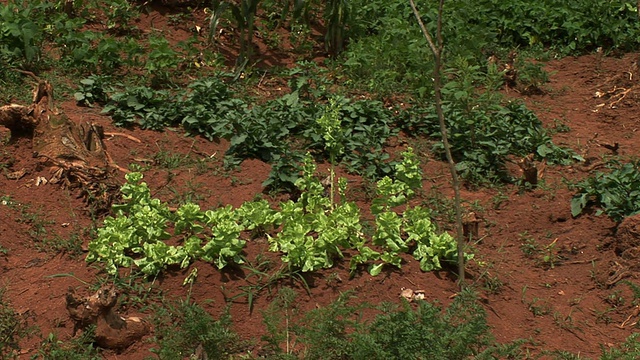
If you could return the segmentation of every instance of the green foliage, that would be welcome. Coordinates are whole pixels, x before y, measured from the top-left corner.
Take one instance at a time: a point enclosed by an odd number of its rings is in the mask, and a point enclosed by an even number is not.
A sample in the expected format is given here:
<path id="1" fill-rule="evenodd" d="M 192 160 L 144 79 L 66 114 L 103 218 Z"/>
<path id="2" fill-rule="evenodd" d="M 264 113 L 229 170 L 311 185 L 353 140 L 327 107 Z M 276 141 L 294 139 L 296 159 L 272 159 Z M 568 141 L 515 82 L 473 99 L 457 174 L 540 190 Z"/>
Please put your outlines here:
<path id="1" fill-rule="evenodd" d="M 342 52 L 346 38 L 346 32 L 349 21 L 350 11 L 350 1 L 346 0 L 330 0 L 325 2 L 325 7 L 324 18 L 326 26 L 325 41 L 325 46 L 330 54 L 336 55 Z"/>
<path id="2" fill-rule="evenodd" d="M 20 339 L 31 335 L 32 329 L 26 325 L 26 321 L 11 307 L 11 305 L 5 297 L 5 289 L 0 287 L 0 358 L 5 359 L 11 358 L 17 354 L 19 350 L 19 343 Z"/>
<path id="3" fill-rule="evenodd" d="M 626 341 L 618 347 L 609 349 L 605 349 L 602 345 L 602 354 L 599 360 L 630 360 L 638 358 L 640 355 L 640 340 L 637 338 L 640 336 L 637 332 L 628 337 Z"/>
<path id="4" fill-rule="evenodd" d="M 455 239 L 446 232 L 438 233 L 437 229 L 430 219 L 431 215 L 430 210 L 420 207 L 415 207 L 406 210 L 403 215 L 404 229 L 407 235 L 406 243 L 415 241 L 416 247 L 413 253 L 414 258 L 419 261 L 421 270 L 426 271 L 438 270 L 442 268 L 441 261 L 446 261 L 453 262 L 457 257 L 457 247 Z M 472 259 L 474 254 L 465 254 L 466 261 Z"/>
<path id="5" fill-rule="evenodd" d="M 131 21 L 139 16 L 139 12 L 136 6 L 129 1 L 125 0 L 111 0 L 107 1 L 98 2 L 98 7 L 100 7 L 107 18 L 106 26 L 109 31 L 116 34 L 127 34 L 134 30 L 134 26 L 130 25 Z"/>
<path id="6" fill-rule="evenodd" d="M 412 148 L 408 148 L 403 154 L 403 161 L 395 165 L 395 173 L 396 179 L 391 179 L 388 175 L 377 182 L 377 191 L 378 197 L 372 201 L 371 212 L 376 215 L 395 207 L 405 204 L 411 198 L 415 195 L 415 190 L 422 188 L 422 171 L 418 160 Z"/>
<path id="7" fill-rule="evenodd" d="M 160 130 L 166 126 L 182 125 L 189 133 L 202 135 L 211 140 L 222 138 L 230 140 L 230 146 L 225 157 L 225 164 L 230 167 L 239 165 L 246 158 L 256 158 L 273 164 L 272 172 L 264 185 L 274 190 L 293 188 L 299 169 L 296 164 L 302 159 L 304 152 L 296 149 L 302 145 L 327 158 L 333 157 L 332 163 L 342 162 L 352 172 L 374 179 L 391 173 L 391 164 L 387 163 L 388 155 L 382 150 L 387 139 L 399 131 L 392 129 L 393 120 L 389 110 L 385 109 L 381 102 L 366 100 L 353 101 L 343 97 L 335 97 L 330 104 L 319 104 L 315 101 L 301 98 L 301 91 L 311 91 L 302 85 L 291 93 L 270 101 L 263 105 L 252 106 L 234 96 L 228 85 L 217 76 L 195 81 L 189 85 L 187 90 L 172 94 L 165 90 L 154 90 L 147 87 L 132 87 L 123 92 L 113 93 L 102 112 L 110 114 L 115 124 L 119 126 L 130 126 L 136 124 L 146 129 Z M 330 136 L 339 136 L 340 149 L 325 147 L 326 129 L 314 119 L 322 119 L 322 115 L 332 107 L 341 121 L 340 133 L 335 133 Z"/>
<path id="8" fill-rule="evenodd" d="M 107 94 L 111 88 L 110 84 L 112 79 L 108 76 L 91 75 L 91 76 L 81 80 L 77 90 L 74 94 L 75 99 L 79 105 L 92 107 L 95 104 L 105 104 L 108 100 L 108 96 Z"/>
<path id="9" fill-rule="evenodd" d="M 167 106 L 169 95 L 168 91 L 159 90 L 155 91 L 147 87 L 142 86 L 128 89 L 126 92 L 119 92 L 111 95 L 109 103 L 103 108 L 102 112 L 110 114 L 115 125 L 120 126 L 129 126 L 134 124 L 138 124 L 144 129 L 160 130 L 171 123 L 167 115 L 170 114 L 171 109 Z"/>
<path id="10" fill-rule="evenodd" d="M 151 49 L 148 54 L 145 64 L 145 69 L 149 75 L 153 77 L 152 84 L 159 85 L 169 82 L 174 73 L 177 69 L 180 62 L 180 54 L 171 48 L 169 42 L 166 38 L 158 36 L 153 36 L 149 38 L 149 48 Z"/>
<path id="11" fill-rule="evenodd" d="M 266 347 L 268 351 L 279 356 L 281 358 L 287 358 L 296 359 L 292 354 L 291 344 L 292 345 L 292 324 L 297 315 L 296 300 L 297 294 L 293 289 L 286 287 L 282 287 L 278 292 L 274 299 L 264 311 L 262 311 L 263 321 L 267 330 L 267 334 L 262 336 L 262 340 L 266 342 Z M 286 345 L 284 350 L 280 347 L 283 343 Z"/>
<path id="12" fill-rule="evenodd" d="M 197 304 L 186 301 L 165 303 L 162 307 L 157 307 L 154 312 L 153 323 L 156 346 L 150 351 L 157 355 L 159 359 L 182 359 L 188 354 L 196 354 L 196 349 L 200 348 L 207 359 L 228 359 L 230 354 L 238 352 L 241 346 L 238 335 L 231 330 L 231 319 L 227 311 L 217 320 L 213 319 L 210 314 Z"/>
<path id="13" fill-rule="evenodd" d="M 592 203 L 601 207 L 596 211 L 596 215 L 600 215 L 603 212 L 617 222 L 622 221 L 625 217 L 637 214 L 640 210 L 640 172 L 638 168 L 640 166 L 640 162 L 634 161 L 622 164 L 618 162 L 611 162 L 609 165 L 610 172 L 606 173 L 598 172 L 594 175 L 575 185 L 579 189 L 576 195 L 571 199 L 571 210 L 573 216 L 578 216 Z"/>
<path id="14" fill-rule="evenodd" d="M 552 142 L 551 137 L 535 114 L 519 101 L 512 101 L 502 105 L 499 100 L 491 99 L 470 100 L 466 103 L 472 106 L 463 106 L 465 103 L 455 100 L 455 97 L 463 97 L 462 91 L 457 91 L 449 83 L 447 92 L 454 98 L 445 101 L 444 110 L 448 128 L 452 153 L 460 176 L 470 184 L 479 185 L 512 181 L 504 167 L 510 156 L 523 157 L 533 152 L 537 161 L 545 160 L 550 164 L 568 164 L 581 158 L 570 149 L 559 147 Z M 432 108 L 424 109 L 416 108 L 406 114 L 404 125 L 415 131 L 420 131 L 433 138 L 441 138 L 437 117 Z M 442 142 L 436 142 L 433 149 L 444 160 L 444 151 Z"/>
<path id="15" fill-rule="evenodd" d="M 152 274 L 155 270 L 159 271 L 164 265 L 157 262 L 161 256 L 175 260 L 178 256 L 169 253 L 162 240 L 168 239 L 171 235 L 166 231 L 170 215 L 167 205 L 162 203 L 157 199 L 151 199 L 149 188 L 146 183 L 142 182 L 142 173 L 131 173 L 126 175 L 127 182 L 121 189 L 125 203 L 113 206 L 116 217 L 107 217 L 104 221 L 104 226 L 98 229 L 97 238 L 89 243 L 89 252 L 86 258 L 86 262 L 101 261 L 106 262 L 106 269 L 109 274 L 116 275 L 118 267 L 130 267 L 134 262 L 133 254 L 148 254 L 149 260 L 137 260 L 138 264 L 145 266 L 145 273 Z"/>
<path id="16" fill-rule="evenodd" d="M 240 208 L 235 209 L 229 206 L 203 211 L 195 204 L 185 203 L 172 214 L 169 210 L 167 204 L 151 197 L 148 186 L 143 182 L 141 173 L 126 174 L 127 183 L 121 189 L 124 203 L 113 205 L 114 216 L 105 218 L 103 226 L 98 229 L 96 239 L 90 242 L 86 262 L 100 261 L 105 263 L 108 274 L 116 275 L 119 267 L 137 266 L 144 274 L 154 276 L 169 266 L 187 267 L 193 260 L 200 259 L 213 263 L 220 269 L 231 263 L 243 264 L 242 252 L 246 243 L 240 234 L 247 229 L 257 236 L 268 236 L 269 250 L 282 253 L 282 261 L 288 265 L 289 271 L 307 272 L 332 267 L 335 259 L 342 258 L 344 249 L 355 249 L 359 252 L 352 256 L 350 266 L 353 273 L 359 264 L 369 264 L 372 276 L 379 274 L 384 264 L 389 263 L 400 268 L 402 259 L 399 254 L 408 252 L 411 245 L 415 244 L 414 257 L 419 261 L 424 271 L 441 269 L 441 262 L 451 260 L 455 252 L 455 242 L 447 233 L 439 234 L 429 218 L 430 212 L 420 207 L 409 208 L 401 215 L 391 210 L 390 205 L 379 205 L 380 212 L 376 214 L 376 229 L 371 242 L 382 249 L 381 253 L 369 247 L 362 231 L 360 209 L 355 203 L 346 201 L 347 182 L 343 178 L 336 181 L 341 200 L 337 202 L 326 196 L 325 187 L 315 175 L 316 165 L 308 153 L 302 165 L 303 173 L 295 184 L 301 194 L 297 201 L 288 200 L 279 204 L 279 210 L 273 210 L 265 200 L 244 203 Z M 421 169 L 414 153 L 410 149 L 403 153 L 405 159 L 396 166 L 395 188 L 378 188 L 382 200 L 395 206 L 404 204 L 421 184 Z M 164 243 L 173 236 L 166 230 L 173 226 L 174 234 L 182 239 L 182 245 L 174 246 Z M 384 178 L 381 184 L 392 180 Z M 369 262 L 381 260 L 377 265 Z"/>
<path id="17" fill-rule="evenodd" d="M 103 358 L 94 344 L 95 331 L 93 327 L 89 327 L 82 331 L 81 335 L 67 342 L 60 341 L 55 334 L 51 333 L 41 344 L 36 356 L 32 356 L 32 359 L 39 358 L 50 360 L 98 360 Z"/>
<path id="18" fill-rule="evenodd" d="M 365 358 L 404 359 L 413 358 L 436 359 L 465 359 L 475 354 L 490 342 L 489 331 L 486 321 L 483 308 L 476 302 L 475 296 L 471 291 L 467 290 L 459 295 L 452 304 L 443 311 L 439 306 L 426 302 L 419 302 L 418 307 L 415 311 L 406 303 L 398 310 L 395 305 L 390 305 L 368 326 L 365 334 L 359 333 L 354 336 L 354 358 Z"/>
<path id="19" fill-rule="evenodd" d="M 524 1 L 502 2 L 495 0 L 486 0 L 476 4 L 475 13 L 476 21 L 483 20 L 489 29 L 497 29 L 497 40 L 500 45 L 513 48 L 518 47 L 540 46 L 549 47 L 561 53 L 570 54 L 593 50 L 600 45 L 606 49 L 621 49 L 628 50 L 637 48 L 638 44 L 637 34 L 640 29 L 637 19 L 637 9 L 635 3 L 624 1 L 614 1 L 604 2 L 589 0 L 574 1 L 569 3 L 559 0 L 546 0 L 534 4 Z M 468 5 L 466 1 L 461 1 L 458 6 Z"/>
<path id="20" fill-rule="evenodd" d="M 241 0 L 239 4 L 229 3 L 229 4 L 233 18 L 240 33 L 240 52 L 236 64 L 238 67 L 238 71 L 243 71 L 245 66 L 251 58 L 253 51 L 253 44 L 252 42 L 255 24 L 254 21 L 257 11 L 257 7 L 260 0 Z"/>
<path id="21" fill-rule="evenodd" d="M 376 228 L 372 238 L 372 243 L 382 248 L 382 253 L 373 250 L 361 242 L 356 245 L 360 253 L 352 257 L 350 266 L 352 273 L 359 264 L 382 259 L 382 263 L 374 263 L 369 266 L 370 275 L 376 275 L 380 273 L 385 262 L 401 268 L 402 259 L 399 254 L 408 252 L 410 248 L 414 247 L 413 256 L 420 262 L 420 266 L 423 271 L 438 270 L 442 268 L 441 261 L 453 261 L 457 255 L 457 248 L 455 240 L 446 232 L 440 234 L 431 220 L 431 212 L 427 209 L 419 207 L 407 207 L 402 214 L 394 212 L 392 208 L 406 204 L 422 186 L 422 172 L 416 156 L 410 147 L 403 154 L 403 161 L 396 165 L 396 180 L 386 176 L 377 183 L 377 198 L 372 201 L 371 210 L 375 217 Z M 472 254 L 466 254 L 468 259 L 472 258 Z"/>
<path id="22" fill-rule="evenodd" d="M 6 4 L 0 4 L 0 61 L 16 65 L 21 65 L 26 68 L 34 68 L 40 60 L 43 52 L 41 48 L 44 38 L 43 28 L 33 20 L 36 9 L 32 6 L 24 8 L 13 2 Z"/>
<path id="23" fill-rule="evenodd" d="M 260 201 L 245 202 L 237 210 L 237 214 L 240 222 L 246 230 L 254 231 L 254 235 L 262 235 L 266 234 L 275 227 L 279 226 L 282 221 L 282 213 L 272 209 L 269 203 L 265 200 L 258 200 Z"/>
<path id="24" fill-rule="evenodd" d="M 205 223 L 211 227 L 211 237 L 208 241 L 202 248 L 202 259 L 206 261 L 212 262 L 220 269 L 226 266 L 230 260 L 237 264 L 244 263 L 240 254 L 247 241 L 239 239 L 240 233 L 245 228 L 238 223 L 238 215 L 230 205 L 228 206 L 219 208 L 215 210 L 208 210 L 204 212 Z"/>
<path id="25" fill-rule="evenodd" d="M 125 203 L 112 206 L 115 216 L 105 218 L 103 226 L 98 229 L 97 238 L 90 242 L 86 262 L 100 261 L 106 263 L 106 271 L 112 275 L 117 274 L 118 267 L 129 267 L 135 264 L 144 274 L 154 276 L 169 266 L 178 265 L 183 269 L 196 259 L 201 259 L 214 263 L 218 268 L 222 268 L 230 262 L 243 263 L 240 254 L 246 242 L 238 238 L 244 227 L 238 224 L 239 219 L 230 206 L 213 210 L 201 211 L 198 205 L 189 203 L 182 205 L 173 215 L 166 204 L 157 199 L 152 199 L 147 185 L 142 180 L 142 173 L 130 173 L 126 175 L 127 182 L 121 189 Z M 174 235 L 179 235 L 185 238 L 181 246 L 171 246 L 163 242 L 173 236 L 166 230 L 172 222 L 174 227 Z M 204 237 L 206 244 L 201 246 Z"/>
<path id="26" fill-rule="evenodd" d="M 296 335 L 297 347 L 304 349 L 295 358 L 317 359 L 460 359 L 474 358 L 484 350 L 484 358 L 491 358 L 487 355 L 495 352 L 485 317 L 484 309 L 478 304 L 474 293 L 465 289 L 450 306 L 444 309 L 436 304 L 419 301 L 416 308 L 404 302 L 401 306 L 386 303 L 379 307 L 380 313 L 370 322 L 363 321 L 359 314 L 362 309 L 370 306 L 365 303 L 353 305 L 353 293 L 342 294 L 328 306 L 312 310 L 291 325 L 291 309 L 278 319 L 270 318 L 268 329 L 271 334 L 283 334 L 270 343 L 277 345 L 284 343 L 291 337 L 286 330 L 290 329 Z"/>
<path id="27" fill-rule="evenodd" d="M 445 59 L 465 58 L 473 65 L 485 66 L 487 57 L 493 54 L 504 55 L 513 49 L 534 50 L 551 49 L 554 53 L 567 54 L 580 54 L 602 47 L 604 51 L 617 50 L 631 51 L 639 47 L 640 24 L 637 20 L 636 4 L 628 1 L 607 1 L 583 0 L 568 2 L 560 0 L 539 1 L 534 4 L 524 0 L 511 1 L 489 0 L 474 1 L 458 0 L 447 2 L 444 7 L 443 26 Z M 432 56 L 413 17 L 409 2 L 401 0 L 352 0 L 349 25 L 350 42 L 338 66 L 344 67 L 354 85 L 379 94 L 393 94 L 399 91 L 413 91 L 422 97 L 432 93 L 431 75 L 433 70 Z M 417 6 L 421 10 L 424 23 L 433 34 L 437 17 L 437 3 L 432 1 L 418 1 Z M 446 64 L 450 68 L 457 68 L 453 65 Z"/>
<path id="28" fill-rule="evenodd" d="M 208 38 L 210 43 L 213 43 L 216 35 L 217 28 L 223 15 L 227 8 L 229 3 L 219 0 L 212 0 L 210 8 L 208 10 L 212 13 L 209 17 L 209 36 Z"/>
<path id="29" fill-rule="evenodd" d="M 356 298 L 351 291 L 345 293 L 341 293 L 338 298 L 326 306 L 310 311 L 303 316 L 301 321 L 292 328 L 298 337 L 298 341 L 305 345 L 304 359 L 343 359 L 352 358 L 356 345 L 350 341 L 352 329 L 359 330 L 366 327 L 361 325 L 357 316 L 359 310 L 371 306 L 365 303 L 358 305 L 353 305 L 349 302 Z"/>
<path id="30" fill-rule="evenodd" d="M 291 201 L 281 203 L 282 229 L 275 237 L 269 239 L 271 251 L 279 251 L 283 253 L 282 261 L 289 264 L 293 269 L 300 269 L 304 272 L 333 267 L 333 259 L 343 256 L 340 248 L 351 248 L 353 244 L 361 242 L 360 209 L 352 202 L 343 202 L 334 206 L 329 198 L 324 195 L 324 187 L 314 175 L 315 171 L 315 165 L 308 154 L 303 165 L 303 176 L 296 181 L 296 186 L 302 193 L 299 200 L 295 202 Z"/>

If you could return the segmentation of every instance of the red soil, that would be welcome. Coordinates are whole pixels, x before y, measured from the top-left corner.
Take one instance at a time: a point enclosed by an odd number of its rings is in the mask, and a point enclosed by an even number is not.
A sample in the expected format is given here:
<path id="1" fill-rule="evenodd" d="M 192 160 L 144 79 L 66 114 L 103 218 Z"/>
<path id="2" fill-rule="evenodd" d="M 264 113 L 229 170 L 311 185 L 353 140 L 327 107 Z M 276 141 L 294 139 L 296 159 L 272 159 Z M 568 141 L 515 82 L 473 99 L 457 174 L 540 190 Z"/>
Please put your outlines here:
<path id="1" fill-rule="evenodd" d="M 483 208 L 479 242 L 473 246 L 476 255 L 468 269 L 470 282 L 478 286 L 495 337 L 502 343 L 522 338 L 535 340 L 530 350 L 564 350 L 592 357 L 599 355 L 601 345 L 607 347 L 621 342 L 634 331 L 633 327 L 618 327 L 633 311 L 631 290 L 621 282 L 608 289 L 597 280 L 609 272 L 611 263 L 620 260 L 611 247 L 616 224 L 606 217 L 587 214 L 574 219 L 570 213 L 571 192 L 564 181 L 574 182 L 588 176 L 589 172 L 577 166 L 546 168 L 543 188 L 523 193 L 515 186 L 462 192 L 463 198 L 469 203 L 477 201 Z M 547 94 L 524 97 L 512 91 L 506 95 L 522 98 L 550 129 L 561 122 L 570 128 L 569 132 L 555 134 L 554 142 L 570 147 L 592 159 L 611 154 L 610 150 L 589 142 L 596 136 L 600 142 L 619 143 L 620 156 L 639 156 L 639 107 L 637 100 L 640 89 L 631 91 L 613 107 L 597 107 L 606 99 L 593 97 L 596 91 L 611 91 L 616 85 L 629 87 L 628 74 L 638 54 L 629 54 L 619 58 L 593 55 L 549 61 L 544 68 L 552 74 Z M 9 253 L 0 256 L 2 283 L 14 308 L 38 326 L 43 336 L 53 332 L 62 340 L 70 339 L 73 327 L 65 308 L 65 294 L 69 287 L 87 289 L 82 282 L 95 283 L 100 268 L 84 263 L 84 256 L 74 258 L 37 251 L 29 234 L 31 224 L 23 223 L 20 211 L 0 204 L 0 243 Z M 373 303 L 398 301 L 401 287 L 426 290 L 426 300 L 448 304 L 457 287 L 452 273 L 445 271 L 422 273 L 416 262 L 408 259 L 401 269 L 391 269 L 374 278 L 363 272 L 349 279 L 348 260 L 337 262 L 335 268 L 305 275 L 312 292 L 308 296 L 299 283 L 292 283 L 299 293 L 297 306 L 302 311 L 325 305 L 347 290 L 354 290 L 359 299 Z M 50 222 L 46 227 L 48 238 L 56 234 L 63 238 L 79 233 L 85 246 L 91 239 L 86 230 L 93 223 L 83 203 L 74 193 L 54 185 L 34 186 L 33 179 L 50 173 L 33 162 L 29 139 L 18 139 L 1 149 L 8 154 L 2 160 L 13 159 L 9 171 L 26 168 L 28 174 L 20 180 L 10 180 L 0 175 L 0 196 L 8 196 L 18 204 L 29 204 L 28 212 L 41 212 L 40 218 Z M 174 195 L 194 187 L 201 197 L 196 200 L 204 209 L 226 204 L 237 206 L 259 194 L 270 169 L 268 164 L 249 160 L 229 176 L 212 170 L 202 175 L 187 167 L 171 170 L 155 167 L 144 173 L 153 195 L 169 202 Z M 99 114 L 99 110 L 77 107 L 74 101 L 61 99 L 60 107 L 73 121 L 90 121 L 103 125 L 106 131 L 124 132 L 140 139 L 140 144 L 119 136 L 106 139 L 108 151 L 117 164 L 125 166 L 140 159 L 150 159 L 161 149 L 208 161 L 211 170 L 222 165 L 222 157 L 229 144 L 186 137 L 179 131 L 156 132 L 115 128 L 108 117 Z M 185 298 L 190 290 L 181 284 L 190 269 L 198 267 L 199 275 L 190 296 L 216 318 L 226 306 L 223 291 L 228 297 L 238 294 L 248 272 L 240 268 L 218 271 L 213 265 L 199 262 L 182 271 L 169 272 L 154 282 L 141 282 L 142 286 L 158 289 L 169 298 Z M 258 338 L 265 332 L 260 311 L 274 298 L 264 291 L 254 301 L 254 311 L 250 315 L 246 297 L 233 301 L 230 309 L 235 328 L 244 339 Z M 423 201 L 436 187 L 448 197 L 452 194 L 445 165 L 420 152 L 425 177 Z M 545 245 L 555 241 L 555 249 L 562 258 L 553 268 L 545 268 L 524 254 L 521 248 L 525 234 Z M 118 354 L 105 352 L 106 359 L 141 359 L 149 355 L 150 342 L 141 342 Z M 165 12 L 155 11 L 142 17 L 137 26 L 144 29 L 169 27 Z M 602 322 L 597 313 L 613 307 L 606 299 L 617 290 L 627 301 L 609 312 L 610 322 Z M 268 250 L 264 239 L 248 242 L 245 256 L 251 261 Z M 263 66 L 292 64 L 293 58 L 282 53 L 267 57 Z M 191 22 L 171 31 L 172 42 L 190 37 Z M 27 358 L 37 350 L 40 341 L 37 337 L 23 342 L 23 358 Z M 494 293 L 482 289 L 489 277 L 504 284 Z M 352 195 L 361 201 L 360 181 L 354 178 Z M 232 45 L 222 45 L 222 53 L 232 56 Z M 420 140 L 407 139 L 412 146 L 419 148 Z M 342 281 L 328 281 L 336 273 Z M 125 313 L 135 313 L 136 309 L 124 308 Z M 270 94 L 279 92 L 275 84 Z M 269 255 L 278 263 L 277 255 Z M 209 161 L 203 154 L 212 155 Z"/>

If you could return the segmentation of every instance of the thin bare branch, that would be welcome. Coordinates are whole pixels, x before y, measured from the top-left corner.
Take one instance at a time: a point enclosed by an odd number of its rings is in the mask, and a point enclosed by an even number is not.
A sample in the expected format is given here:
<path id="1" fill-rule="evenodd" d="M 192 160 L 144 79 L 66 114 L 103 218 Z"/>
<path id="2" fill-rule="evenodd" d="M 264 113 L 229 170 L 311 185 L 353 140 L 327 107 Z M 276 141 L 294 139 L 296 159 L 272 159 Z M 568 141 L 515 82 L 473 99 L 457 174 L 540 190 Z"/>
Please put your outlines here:
<path id="1" fill-rule="evenodd" d="M 443 144 L 451 175 L 454 192 L 454 204 L 456 212 L 456 222 L 459 284 L 464 287 L 465 273 L 465 269 L 464 248 L 465 242 L 462 219 L 462 212 L 460 194 L 460 186 L 455 163 L 452 156 L 450 145 L 448 141 L 448 133 L 442 108 L 442 79 L 441 81 L 443 44 L 442 33 L 442 21 L 444 0 L 440 0 L 439 4 L 436 34 L 437 43 L 434 43 L 432 37 L 428 31 L 422 20 L 419 12 L 413 0 L 409 0 L 415 16 L 426 40 L 434 55 L 434 79 L 435 101 L 436 111 L 438 116 Z"/>

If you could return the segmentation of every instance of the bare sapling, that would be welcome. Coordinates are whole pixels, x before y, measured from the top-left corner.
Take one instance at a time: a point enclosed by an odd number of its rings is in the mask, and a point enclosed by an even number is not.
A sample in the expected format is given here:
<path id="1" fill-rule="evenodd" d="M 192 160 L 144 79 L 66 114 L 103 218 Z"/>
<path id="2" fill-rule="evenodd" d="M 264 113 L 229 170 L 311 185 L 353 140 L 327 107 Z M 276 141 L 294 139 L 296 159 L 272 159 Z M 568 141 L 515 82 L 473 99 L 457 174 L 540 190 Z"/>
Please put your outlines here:
<path id="1" fill-rule="evenodd" d="M 452 179 L 452 183 L 454 190 L 454 203 L 456 214 L 456 230 L 459 285 L 464 287 L 465 273 L 465 265 L 464 250 L 465 240 L 462 221 L 462 213 L 460 197 L 460 185 L 456 169 L 456 165 L 453 159 L 450 146 L 448 140 L 448 132 L 442 108 L 442 81 L 441 76 L 443 65 L 442 55 L 443 51 L 442 26 L 443 8 L 444 0 L 439 0 L 436 34 L 436 40 L 435 42 L 423 22 L 416 6 L 414 0 L 409 0 L 415 16 L 425 38 L 434 56 L 434 80 L 435 102 L 436 111 L 438 116 L 443 144 Z"/>

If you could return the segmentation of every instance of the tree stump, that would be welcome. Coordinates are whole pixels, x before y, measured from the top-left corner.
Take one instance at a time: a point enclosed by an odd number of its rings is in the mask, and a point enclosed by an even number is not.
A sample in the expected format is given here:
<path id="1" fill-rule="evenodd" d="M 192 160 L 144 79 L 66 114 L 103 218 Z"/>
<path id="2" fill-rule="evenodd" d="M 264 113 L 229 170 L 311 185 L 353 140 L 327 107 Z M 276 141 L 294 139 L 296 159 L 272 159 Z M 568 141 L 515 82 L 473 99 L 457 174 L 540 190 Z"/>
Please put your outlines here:
<path id="1" fill-rule="evenodd" d="M 9 138 L 22 135 L 31 136 L 35 158 L 39 159 L 51 167 L 52 175 L 47 181 L 53 183 L 60 183 L 67 187 L 80 187 L 85 198 L 92 200 L 94 208 L 104 208 L 108 209 L 119 187 L 110 174 L 115 167 L 106 151 L 102 140 L 103 132 L 100 126 L 89 123 L 78 125 L 69 119 L 65 114 L 58 111 L 54 106 L 53 87 L 46 81 L 39 81 L 33 93 L 33 104 L 26 106 L 11 104 L 0 107 L 0 128 L 4 127 L 10 131 Z"/>
<path id="2" fill-rule="evenodd" d="M 113 310 L 117 302 L 118 294 L 113 286 L 104 286 L 93 295 L 80 299 L 76 298 L 73 288 L 70 288 L 66 296 L 66 307 L 71 318 L 75 321 L 74 334 L 80 328 L 84 328 L 90 325 L 95 325 L 95 340 L 97 345 L 103 348 L 110 349 L 123 349 L 131 345 L 149 333 L 150 329 L 148 324 L 143 320 L 138 317 L 122 317 Z"/>

